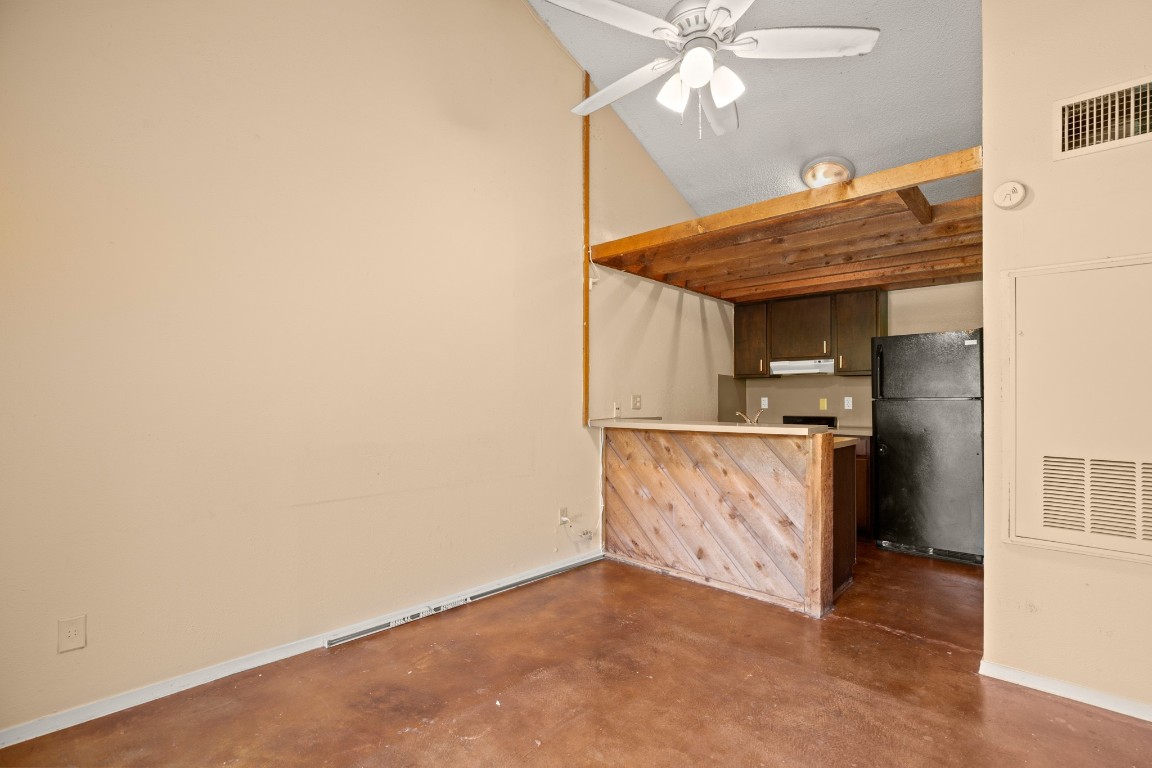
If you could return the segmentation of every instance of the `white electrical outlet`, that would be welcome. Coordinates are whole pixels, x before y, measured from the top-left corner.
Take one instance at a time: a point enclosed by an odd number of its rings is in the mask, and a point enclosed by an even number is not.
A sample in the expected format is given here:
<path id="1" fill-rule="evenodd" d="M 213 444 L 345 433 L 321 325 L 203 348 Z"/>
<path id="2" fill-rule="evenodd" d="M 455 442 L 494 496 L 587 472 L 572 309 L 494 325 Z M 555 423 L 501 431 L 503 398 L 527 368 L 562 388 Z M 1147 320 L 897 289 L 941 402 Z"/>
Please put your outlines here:
<path id="1" fill-rule="evenodd" d="M 769 406 L 769 399 L 766 397 L 760 397 L 760 406 L 758 406 L 762 409 L 767 409 Z"/>
<path id="2" fill-rule="evenodd" d="M 853 410 L 853 398 L 845 396 L 844 399 L 844 410 Z"/>
<path id="3" fill-rule="evenodd" d="M 641 410 L 641 394 L 632 394 L 631 406 L 632 410 Z"/>
<path id="4" fill-rule="evenodd" d="M 69 619 L 58 620 L 58 653 L 61 653 L 86 647 L 86 614 Z"/>

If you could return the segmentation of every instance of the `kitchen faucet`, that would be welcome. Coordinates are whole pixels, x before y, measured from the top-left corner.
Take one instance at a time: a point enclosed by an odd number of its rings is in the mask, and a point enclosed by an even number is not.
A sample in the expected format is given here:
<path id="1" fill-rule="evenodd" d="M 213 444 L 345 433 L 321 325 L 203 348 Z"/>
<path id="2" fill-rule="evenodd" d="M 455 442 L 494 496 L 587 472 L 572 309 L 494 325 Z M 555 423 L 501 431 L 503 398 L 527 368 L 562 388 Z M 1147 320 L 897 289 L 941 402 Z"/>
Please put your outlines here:
<path id="1" fill-rule="evenodd" d="M 758 424 L 758 420 L 760 416 L 764 411 L 764 409 L 759 409 L 756 413 L 753 418 L 749 419 L 750 418 L 743 413 L 738 411 L 737 410 L 736 415 L 744 419 L 745 424 L 754 425 Z"/>

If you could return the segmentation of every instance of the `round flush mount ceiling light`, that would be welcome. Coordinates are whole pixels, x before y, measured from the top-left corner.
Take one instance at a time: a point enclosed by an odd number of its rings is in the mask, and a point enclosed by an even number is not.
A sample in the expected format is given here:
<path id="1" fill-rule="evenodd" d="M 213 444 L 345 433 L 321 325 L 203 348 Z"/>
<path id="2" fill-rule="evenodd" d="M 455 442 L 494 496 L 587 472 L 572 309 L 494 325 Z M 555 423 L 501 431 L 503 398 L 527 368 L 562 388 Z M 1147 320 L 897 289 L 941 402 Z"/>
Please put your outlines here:
<path id="1" fill-rule="evenodd" d="M 845 158 L 836 156 L 828 156 L 815 159 L 804 167 L 801 176 L 805 184 L 812 189 L 835 183 L 849 181 L 854 177 L 855 171 L 853 164 Z"/>

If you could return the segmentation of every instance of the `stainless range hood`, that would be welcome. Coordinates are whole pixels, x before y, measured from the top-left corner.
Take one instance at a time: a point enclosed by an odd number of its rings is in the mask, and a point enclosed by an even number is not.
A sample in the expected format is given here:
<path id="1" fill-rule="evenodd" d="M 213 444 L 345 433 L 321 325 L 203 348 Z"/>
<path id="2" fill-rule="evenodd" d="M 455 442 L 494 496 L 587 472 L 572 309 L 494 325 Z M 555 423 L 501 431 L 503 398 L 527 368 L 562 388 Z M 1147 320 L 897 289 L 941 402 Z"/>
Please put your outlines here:
<path id="1" fill-rule="evenodd" d="M 833 374 L 835 370 L 834 359 L 828 358 L 826 359 L 775 361 L 771 361 L 769 367 L 771 375 L 823 374 Z"/>

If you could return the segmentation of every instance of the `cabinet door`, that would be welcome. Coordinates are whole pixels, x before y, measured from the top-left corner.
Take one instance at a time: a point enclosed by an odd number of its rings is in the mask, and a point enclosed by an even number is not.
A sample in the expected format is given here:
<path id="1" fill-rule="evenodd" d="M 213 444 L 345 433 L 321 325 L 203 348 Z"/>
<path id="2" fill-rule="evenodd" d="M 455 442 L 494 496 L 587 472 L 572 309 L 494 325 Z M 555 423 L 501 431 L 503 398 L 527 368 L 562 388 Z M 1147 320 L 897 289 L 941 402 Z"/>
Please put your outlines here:
<path id="1" fill-rule="evenodd" d="M 768 362 L 767 347 L 767 320 L 766 303 L 739 305 L 734 306 L 734 376 L 751 376 L 766 375 Z"/>
<path id="2" fill-rule="evenodd" d="M 836 369 L 837 374 L 868 374 L 871 370 L 871 337 L 886 335 L 886 328 L 881 327 L 885 314 L 882 304 L 886 303 L 886 295 L 876 291 L 865 291 L 835 295 Z"/>
<path id="3" fill-rule="evenodd" d="M 769 305 L 770 351 L 772 359 L 806 359 L 831 357 L 832 353 L 832 296 L 818 296 L 774 301 Z"/>

